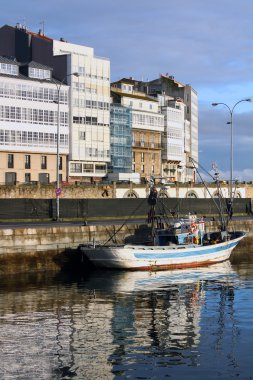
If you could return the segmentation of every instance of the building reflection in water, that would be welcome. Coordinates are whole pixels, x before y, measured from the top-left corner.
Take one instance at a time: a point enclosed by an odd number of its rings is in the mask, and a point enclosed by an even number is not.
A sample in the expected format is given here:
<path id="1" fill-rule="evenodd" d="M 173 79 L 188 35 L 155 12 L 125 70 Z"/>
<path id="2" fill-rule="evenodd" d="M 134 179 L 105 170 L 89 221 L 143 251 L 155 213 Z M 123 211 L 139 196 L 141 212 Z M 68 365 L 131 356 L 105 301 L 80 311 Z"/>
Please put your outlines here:
<path id="1" fill-rule="evenodd" d="M 11 378 L 28 379 L 74 378 L 81 379 L 113 379 L 116 375 L 149 377 L 149 370 L 155 366 L 162 368 L 181 365 L 195 366 L 199 364 L 199 348 L 204 338 L 201 331 L 201 314 L 207 303 L 206 288 L 210 283 L 215 296 L 212 301 L 215 309 L 213 317 L 217 318 L 216 344 L 217 348 L 223 344 L 224 323 L 226 308 L 230 307 L 229 313 L 233 316 L 233 282 L 236 276 L 229 263 L 225 263 L 206 268 L 160 272 L 93 272 L 88 277 L 70 278 L 65 276 L 47 277 L 36 277 L 36 281 L 23 277 L 19 280 L 15 278 L 2 280 L 0 307 L 1 361 L 0 378 Z M 232 324 L 232 347 L 236 338 Z"/>

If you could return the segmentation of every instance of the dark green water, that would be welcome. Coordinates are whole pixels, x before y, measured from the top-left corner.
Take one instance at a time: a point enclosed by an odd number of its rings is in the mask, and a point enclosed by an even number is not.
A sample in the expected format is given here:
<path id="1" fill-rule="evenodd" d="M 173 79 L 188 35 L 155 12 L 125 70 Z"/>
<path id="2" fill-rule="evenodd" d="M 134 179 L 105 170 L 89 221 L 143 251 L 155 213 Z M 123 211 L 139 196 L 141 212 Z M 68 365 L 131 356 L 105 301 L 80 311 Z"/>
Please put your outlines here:
<path id="1" fill-rule="evenodd" d="M 78 275 L 56 274 L 44 274 L 5 276 L 0 277 L 0 379 L 173 379 L 253 379 L 253 263 L 244 262 L 234 267 L 227 263 L 200 269 L 151 273 L 107 272 L 95 271 L 89 274 Z"/>

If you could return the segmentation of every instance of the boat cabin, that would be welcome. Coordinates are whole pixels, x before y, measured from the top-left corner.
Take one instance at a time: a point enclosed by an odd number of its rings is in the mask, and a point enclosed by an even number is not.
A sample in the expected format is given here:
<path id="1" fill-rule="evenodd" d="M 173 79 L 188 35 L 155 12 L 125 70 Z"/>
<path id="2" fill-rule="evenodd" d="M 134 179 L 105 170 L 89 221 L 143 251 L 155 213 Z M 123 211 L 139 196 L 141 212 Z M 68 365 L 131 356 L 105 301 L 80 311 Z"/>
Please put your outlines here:
<path id="1" fill-rule="evenodd" d="M 174 245 L 186 245 L 193 244 L 202 245 L 203 243 L 205 232 L 205 222 L 202 220 L 197 221 L 196 219 L 194 222 L 187 220 L 182 220 L 172 225 L 167 228 L 161 229 L 157 229 L 156 232 L 155 245 L 161 246 Z"/>

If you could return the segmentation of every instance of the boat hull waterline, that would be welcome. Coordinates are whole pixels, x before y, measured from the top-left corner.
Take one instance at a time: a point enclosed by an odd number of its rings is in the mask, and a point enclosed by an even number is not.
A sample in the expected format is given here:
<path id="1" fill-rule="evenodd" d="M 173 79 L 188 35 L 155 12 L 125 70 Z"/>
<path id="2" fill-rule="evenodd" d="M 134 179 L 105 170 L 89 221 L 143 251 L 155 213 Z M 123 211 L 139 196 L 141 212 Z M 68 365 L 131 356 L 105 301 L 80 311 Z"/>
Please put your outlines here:
<path id="1" fill-rule="evenodd" d="M 171 248 L 170 246 L 157 246 L 135 245 L 113 246 L 82 246 L 81 249 L 85 256 L 97 267 L 121 269 L 140 270 L 151 270 L 174 269 L 202 266 L 225 261 L 228 260 L 233 250 L 241 240 L 245 237 L 246 233 L 240 232 L 235 239 L 211 245 L 201 246 L 197 245 L 185 246 Z"/>

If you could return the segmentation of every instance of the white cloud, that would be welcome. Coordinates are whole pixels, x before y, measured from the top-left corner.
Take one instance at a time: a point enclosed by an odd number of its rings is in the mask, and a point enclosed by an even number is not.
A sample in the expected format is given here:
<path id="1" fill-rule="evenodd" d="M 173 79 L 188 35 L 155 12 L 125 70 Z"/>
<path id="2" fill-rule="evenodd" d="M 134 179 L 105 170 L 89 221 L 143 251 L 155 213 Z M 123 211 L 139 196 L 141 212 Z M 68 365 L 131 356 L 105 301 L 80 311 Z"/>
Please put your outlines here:
<path id="1" fill-rule="evenodd" d="M 175 2 L 163 0 L 127 0 L 105 0 L 72 0 L 71 5 L 62 0 L 36 2 L 36 6 L 31 7 L 31 0 L 1 0 L 0 24 L 14 25 L 24 19 L 30 30 L 37 31 L 41 27 L 40 22 L 44 20 L 45 32 L 49 37 L 56 38 L 63 37 L 71 42 L 94 47 L 96 55 L 110 58 L 112 80 L 125 76 L 132 76 L 138 79 L 153 79 L 163 72 L 173 75 L 180 82 L 189 83 L 197 90 L 200 102 L 199 141 L 201 164 L 210 167 L 212 160 L 216 160 L 223 171 L 229 170 L 229 127 L 226 123 L 230 118 L 225 109 L 210 106 L 213 101 L 233 104 L 240 99 L 253 96 L 253 26 L 252 22 L 253 2 L 249 0 L 240 1 L 240 6 L 230 0 L 179 0 Z M 235 169 L 248 179 L 253 169 L 252 147 L 253 125 L 253 105 L 249 108 L 241 103 L 235 112 L 234 133 L 234 141 Z"/>
<path id="2" fill-rule="evenodd" d="M 249 182 L 253 181 L 253 169 L 244 169 L 240 171 L 233 171 L 233 180 L 237 180 L 240 182 L 244 181 Z M 200 174 L 203 180 L 207 182 L 211 182 L 213 181 L 214 173 L 211 169 L 207 171 L 211 174 L 209 175 L 205 172 L 203 172 L 200 168 Z M 230 170 L 225 171 L 219 170 L 218 169 L 219 175 L 219 179 L 229 181 L 230 179 Z M 198 180 L 200 180 L 200 177 L 198 177 Z"/>

